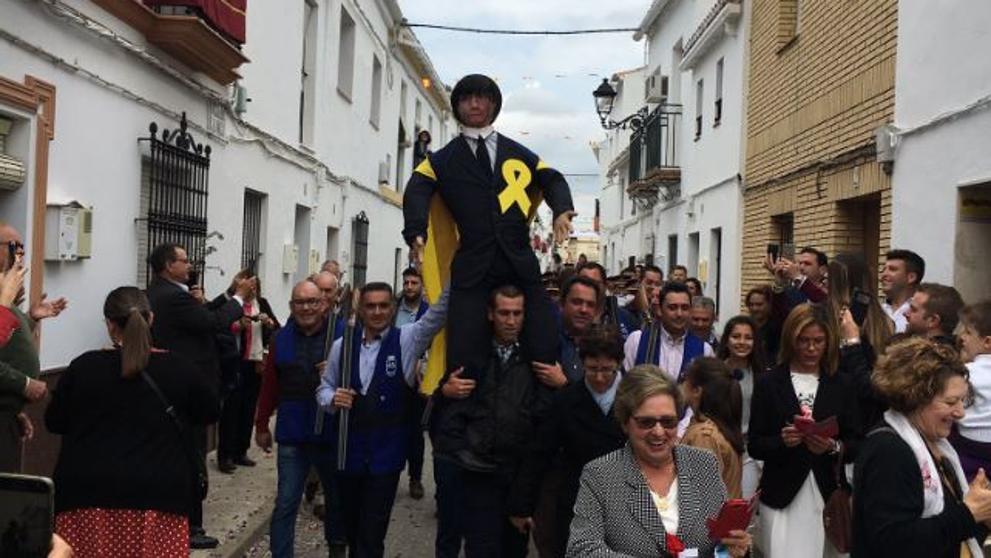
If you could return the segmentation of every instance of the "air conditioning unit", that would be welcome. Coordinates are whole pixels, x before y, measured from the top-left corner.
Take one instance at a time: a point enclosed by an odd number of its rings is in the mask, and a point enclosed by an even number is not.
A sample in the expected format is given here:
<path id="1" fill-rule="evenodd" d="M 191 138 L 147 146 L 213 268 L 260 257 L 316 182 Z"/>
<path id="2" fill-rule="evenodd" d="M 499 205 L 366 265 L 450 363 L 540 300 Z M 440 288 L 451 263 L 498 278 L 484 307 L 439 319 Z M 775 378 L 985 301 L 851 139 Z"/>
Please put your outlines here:
<path id="1" fill-rule="evenodd" d="M 659 66 L 646 78 L 645 85 L 645 101 L 649 103 L 666 103 L 668 96 L 668 88 L 669 80 L 668 76 L 661 74 Z"/>

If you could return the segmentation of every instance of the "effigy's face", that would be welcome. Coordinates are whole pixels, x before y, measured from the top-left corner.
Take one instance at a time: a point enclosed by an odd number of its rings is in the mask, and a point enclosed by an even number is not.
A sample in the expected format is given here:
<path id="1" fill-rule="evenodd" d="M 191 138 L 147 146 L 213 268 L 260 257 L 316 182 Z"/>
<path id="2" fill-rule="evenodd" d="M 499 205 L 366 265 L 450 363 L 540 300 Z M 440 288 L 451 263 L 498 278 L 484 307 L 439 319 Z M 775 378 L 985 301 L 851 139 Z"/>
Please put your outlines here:
<path id="1" fill-rule="evenodd" d="M 473 128 L 483 128 L 491 124 L 495 106 L 494 102 L 490 97 L 474 94 L 463 96 L 458 105 L 458 111 L 461 121 L 465 126 Z"/>

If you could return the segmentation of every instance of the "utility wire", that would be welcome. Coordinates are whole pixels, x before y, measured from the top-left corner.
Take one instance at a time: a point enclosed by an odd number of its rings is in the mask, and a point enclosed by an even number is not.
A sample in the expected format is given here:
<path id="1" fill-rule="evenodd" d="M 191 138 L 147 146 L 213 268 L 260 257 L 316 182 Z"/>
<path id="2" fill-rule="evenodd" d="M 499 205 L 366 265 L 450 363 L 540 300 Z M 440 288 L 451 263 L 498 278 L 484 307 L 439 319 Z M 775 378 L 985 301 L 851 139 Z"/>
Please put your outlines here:
<path id="1" fill-rule="evenodd" d="M 618 33 L 635 32 L 639 28 L 610 28 L 588 29 L 562 30 L 518 30 L 496 29 L 486 29 L 452 26 L 434 24 L 418 23 L 411 23 L 404 20 L 400 25 L 411 28 L 423 28 L 450 31 L 483 34 L 522 35 L 550 35 L 554 36 L 596 34 Z"/>

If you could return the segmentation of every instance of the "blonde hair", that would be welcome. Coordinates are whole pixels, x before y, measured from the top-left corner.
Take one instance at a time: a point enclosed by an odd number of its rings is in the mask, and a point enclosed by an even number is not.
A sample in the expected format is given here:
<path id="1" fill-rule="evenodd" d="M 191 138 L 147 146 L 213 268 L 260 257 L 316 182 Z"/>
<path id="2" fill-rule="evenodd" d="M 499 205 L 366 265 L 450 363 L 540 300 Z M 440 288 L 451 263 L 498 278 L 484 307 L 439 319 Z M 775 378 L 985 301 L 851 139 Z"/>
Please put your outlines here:
<path id="1" fill-rule="evenodd" d="M 810 326 L 819 326 L 824 332 L 826 336 L 826 347 L 820 363 L 820 374 L 831 375 L 835 373 L 839 365 L 839 357 L 838 336 L 835 322 L 829 318 L 827 310 L 821 306 L 808 303 L 804 303 L 797 306 L 790 312 L 783 325 L 779 353 L 779 364 L 787 364 L 797 357 L 798 337 L 804 329 Z"/>
<path id="2" fill-rule="evenodd" d="M 949 379 L 957 375 L 969 380 L 968 370 L 954 349 L 944 344 L 915 336 L 891 344 L 877 362 L 872 375 L 872 382 L 876 390 L 886 401 L 890 408 L 903 414 L 908 414 L 926 405 L 944 390 Z"/>

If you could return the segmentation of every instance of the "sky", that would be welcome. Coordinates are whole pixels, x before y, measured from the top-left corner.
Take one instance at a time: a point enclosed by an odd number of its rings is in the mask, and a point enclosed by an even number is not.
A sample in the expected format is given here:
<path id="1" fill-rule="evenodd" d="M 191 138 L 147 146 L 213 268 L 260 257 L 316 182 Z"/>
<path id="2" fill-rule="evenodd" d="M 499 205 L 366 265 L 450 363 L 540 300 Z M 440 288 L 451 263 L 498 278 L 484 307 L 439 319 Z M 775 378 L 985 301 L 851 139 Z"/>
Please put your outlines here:
<path id="1" fill-rule="evenodd" d="M 495 124 L 496 130 L 530 148 L 550 165 L 567 174 L 592 174 L 588 177 L 567 176 L 579 215 L 574 222 L 576 230 L 590 230 L 599 186 L 597 176 L 598 166 L 589 144 L 605 137 L 594 108 L 592 92 L 605 76 L 644 64 L 643 41 L 633 41 L 631 32 L 569 36 L 522 36 L 488 35 L 415 28 L 414 32 L 425 48 L 442 80 L 452 87 L 461 76 L 471 73 L 484 73 L 496 79 L 503 94 L 503 108 Z M 399 0 L 400 7 L 409 22 L 491 29 L 548 30 L 637 27 L 650 4 L 649 0 L 436 0 Z"/>

